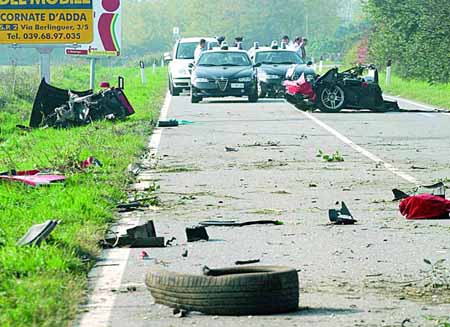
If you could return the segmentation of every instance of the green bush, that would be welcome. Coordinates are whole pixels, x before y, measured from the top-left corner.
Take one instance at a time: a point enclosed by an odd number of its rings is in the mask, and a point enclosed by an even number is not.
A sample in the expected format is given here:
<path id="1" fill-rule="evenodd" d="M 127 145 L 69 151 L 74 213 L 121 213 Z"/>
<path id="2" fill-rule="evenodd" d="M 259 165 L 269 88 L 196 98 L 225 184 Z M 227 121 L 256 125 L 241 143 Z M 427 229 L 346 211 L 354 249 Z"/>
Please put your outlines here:
<path id="1" fill-rule="evenodd" d="M 373 24 L 373 32 L 370 37 L 370 46 L 371 54 L 378 64 L 384 65 L 388 59 L 392 59 L 397 71 L 401 77 L 422 79 L 431 83 L 438 82 L 450 82 L 450 52 L 448 48 L 450 40 L 450 0 L 367 0 L 366 11 Z"/>

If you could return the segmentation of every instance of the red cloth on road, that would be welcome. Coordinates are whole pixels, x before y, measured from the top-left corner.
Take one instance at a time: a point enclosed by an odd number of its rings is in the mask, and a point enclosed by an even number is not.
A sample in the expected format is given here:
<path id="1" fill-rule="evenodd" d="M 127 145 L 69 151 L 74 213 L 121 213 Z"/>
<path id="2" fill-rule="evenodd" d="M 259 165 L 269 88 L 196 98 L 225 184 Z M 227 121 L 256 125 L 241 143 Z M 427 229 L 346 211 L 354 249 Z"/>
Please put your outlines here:
<path id="1" fill-rule="evenodd" d="M 441 197 L 428 194 L 422 194 L 420 195 L 412 196 L 405 199 L 401 202 L 399 207 L 402 215 L 411 220 L 416 219 L 436 219 L 449 218 L 450 208 L 450 201 L 445 199 Z"/>

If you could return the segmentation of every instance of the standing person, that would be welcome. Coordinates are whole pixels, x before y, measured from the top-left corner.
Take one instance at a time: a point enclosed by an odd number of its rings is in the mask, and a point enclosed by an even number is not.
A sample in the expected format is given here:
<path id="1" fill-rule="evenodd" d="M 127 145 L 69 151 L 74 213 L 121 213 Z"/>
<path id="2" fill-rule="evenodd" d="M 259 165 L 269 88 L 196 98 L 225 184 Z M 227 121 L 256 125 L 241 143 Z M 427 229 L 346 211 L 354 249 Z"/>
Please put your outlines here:
<path id="1" fill-rule="evenodd" d="M 306 62 L 307 55 L 306 54 L 306 46 L 308 42 L 307 38 L 302 38 L 302 42 L 300 44 L 299 49 L 299 53 L 302 59 Z"/>
<path id="2" fill-rule="evenodd" d="M 205 39 L 201 39 L 199 43 L 199 44 L 195 50 L 194 55 L 194 62 L 197 63 L 199 58 L 202 53 L 202 52 L 206 51 L 206 41 Z"/>
<path id="3" fill-rule="evenodd" d="M 289 38 L 290 37 L 286 35 L 282 37 L 281 42 L 286 44 L 286 48 L 289 49 L 293 47 L 293 45 Z"/>
<path id="4" fill-rule="evenodd" d="M 296 37 L 293 43 L 293 44 L 292 48 L 301 56 L 300 46 L 301 46 L 302 41 L 302 37 L 298 36 L 299 37 Z"/>

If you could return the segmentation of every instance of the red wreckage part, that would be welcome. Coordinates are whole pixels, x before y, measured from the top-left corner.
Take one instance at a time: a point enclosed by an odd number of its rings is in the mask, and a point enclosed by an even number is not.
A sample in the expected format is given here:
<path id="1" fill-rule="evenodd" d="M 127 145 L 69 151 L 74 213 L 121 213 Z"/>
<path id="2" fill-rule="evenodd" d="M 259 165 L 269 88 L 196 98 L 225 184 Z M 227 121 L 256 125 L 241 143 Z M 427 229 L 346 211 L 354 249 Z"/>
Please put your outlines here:
<path id="1" fill-rule="evenodd" d="M 301 94 L 305 96 L 310 100 L 314 102 L 316 101 L 317 97 L 313 89 L 312 85 L 308 82 L 306 81 L 305 76 L 303 73 L 297 81 L 292 81 L 286 80 L 283 85 L 286 87 L 287 94 L 288 93 L 292 95 Z"/>

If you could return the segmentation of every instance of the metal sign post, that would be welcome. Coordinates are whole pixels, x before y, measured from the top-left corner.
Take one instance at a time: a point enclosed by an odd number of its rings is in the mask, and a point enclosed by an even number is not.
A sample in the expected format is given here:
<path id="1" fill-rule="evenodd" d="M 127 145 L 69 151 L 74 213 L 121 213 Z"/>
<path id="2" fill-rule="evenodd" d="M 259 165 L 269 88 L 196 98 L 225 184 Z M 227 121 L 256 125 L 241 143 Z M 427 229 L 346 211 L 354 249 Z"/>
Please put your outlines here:
<path id="1" fill-rule="evenodd" d="M 93 90 L 95 89 L 95 74 L 96 58 L 91 58 L 90 61 L 90 89 Z"/>
<path id="2" fill-rule="evenodd" d="M 388 88 L 391 84 L 391 74 L 392 64 L 392 60 L 388 60 L 387 62 L 386 73 L 386 85 Z"/>
<path id="3" fill-rule="evenodd" d="M 37 48 L 36 50 L 39 52 L 40 56 L 40 72 L 41 80 L 44 79 L 47 83 L 51 83 L 50 61 L 51 52 L 53 51 L 53 48 Z"/>
<path id="4" fill-rule="evenodd" d="M 143 61 L 140 61 L 139 65 L 140 67 L 140 73 L 142 85 L 143 83 L 145 86 L 146 82 L 145 69 L 145 65 Z"/>

